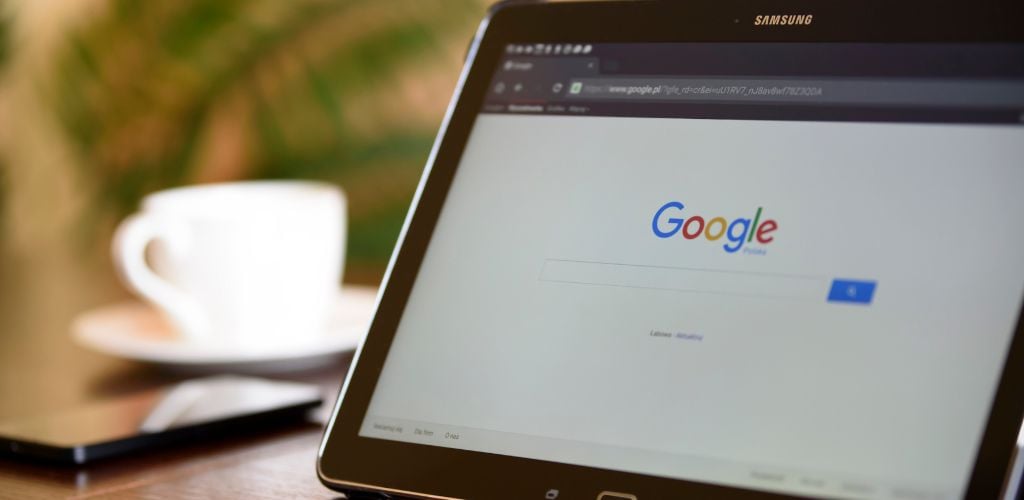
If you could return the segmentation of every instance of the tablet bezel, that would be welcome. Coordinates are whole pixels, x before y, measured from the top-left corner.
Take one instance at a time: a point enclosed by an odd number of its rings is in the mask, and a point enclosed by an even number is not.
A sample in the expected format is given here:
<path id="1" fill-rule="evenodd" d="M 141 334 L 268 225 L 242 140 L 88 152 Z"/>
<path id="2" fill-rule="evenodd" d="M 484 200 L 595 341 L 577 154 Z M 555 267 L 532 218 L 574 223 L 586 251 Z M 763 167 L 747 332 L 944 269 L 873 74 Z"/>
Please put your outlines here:
<path id="1" fill-rule="evenodd" d="M 777 495 L 760 491 L 486 453 L 362 437 L 358 433 L 420 265 L 498 59 L 506 43 L 773 42 L 1023 42 L 1021 8 L 1010 1 L 970 4 L 966 2 L 895 2 L 875 0 L 825 2 L 802 0 L 759 2 L 696 0 L 685 2 L 614 2 L 506 3 L 493 8 L 482 23 L 467 55 L 467 62 L 403 228 L 378 298 L 377 311 L 364 344 L 360 347 L 324 435 L 317 462 L 318 477 L 326 486 L 341 491 L 380 491 L 427 498 L 539 498 L 549 489 L 558 489 L 570 498 L 595 498 L 603 491 L 627 492 L 641 498 L 662 498 L 669 493 L 697 498 L 773 498 Z M 1024 325 L 1020 311 L 1018 321 L 966 492 L 968 498 L 989 498 L 1000 494 L 1024 411 Z M 753 16 L 765 13 L 806 13 L 815 16 L 812 25 L 759 27 L 752 24 Z"/>

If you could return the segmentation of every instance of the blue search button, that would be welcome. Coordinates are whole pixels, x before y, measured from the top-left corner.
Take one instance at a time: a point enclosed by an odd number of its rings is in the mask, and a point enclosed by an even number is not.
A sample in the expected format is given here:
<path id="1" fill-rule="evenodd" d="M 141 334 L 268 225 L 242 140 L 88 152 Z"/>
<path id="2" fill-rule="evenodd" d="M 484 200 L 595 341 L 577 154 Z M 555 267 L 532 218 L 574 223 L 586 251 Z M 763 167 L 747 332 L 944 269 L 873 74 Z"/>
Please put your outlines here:
<path id="1" fill-rule="evenodd" d="M 827 299 L 828 302 L 840 302 L 860 304 L 870 304 L 876 287 L 876 282 L 872 281 L 842 280 L 836 278 L 832 283 Z"/>

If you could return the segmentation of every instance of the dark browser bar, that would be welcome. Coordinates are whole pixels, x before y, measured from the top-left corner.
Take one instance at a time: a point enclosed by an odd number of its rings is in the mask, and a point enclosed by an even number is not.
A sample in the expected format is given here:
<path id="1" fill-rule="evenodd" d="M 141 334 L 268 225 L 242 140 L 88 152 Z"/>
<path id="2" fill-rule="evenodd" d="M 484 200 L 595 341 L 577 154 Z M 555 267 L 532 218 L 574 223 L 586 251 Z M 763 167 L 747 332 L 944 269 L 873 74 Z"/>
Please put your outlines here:
<path id="1" fill-rule="evenodd" d="M 498 65 L 486 93 L 483 111 L 488 113 L 770 120 L 1024 124 L 1024 60 L 1021 46 L 984 47 L 964 45 L 923 46 L 908 44 L 882 48 L 860 44 L 771 44 L 761 47 L 754 58 L 747 48 L 733 44 L 542 44 L 526 45 L 510 44 Z"/>
<path id="2" fill-rule="evenodd" d="M 746 103 L 779 103 L 841 105 L 900 106 L 988 108 L 1024 108 L 1024 82 L 1012 81 L 945 81 L 902 79 L 886 80 L 864 79 L 733 79 L 707 78 L 585 78 L 572 80 L 564 97 L 570 101 L 590 101 L 599 100 Z"/>

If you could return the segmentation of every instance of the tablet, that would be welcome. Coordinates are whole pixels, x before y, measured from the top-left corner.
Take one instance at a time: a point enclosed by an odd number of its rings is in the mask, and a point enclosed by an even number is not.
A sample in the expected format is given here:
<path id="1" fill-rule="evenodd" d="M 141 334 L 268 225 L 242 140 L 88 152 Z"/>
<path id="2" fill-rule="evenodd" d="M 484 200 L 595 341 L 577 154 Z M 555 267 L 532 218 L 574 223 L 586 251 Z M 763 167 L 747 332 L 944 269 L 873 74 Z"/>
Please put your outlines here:
<path id="1" fill-rule="evenodd" d="M 1019 2 L 764 1 L 693 1 L 510 4 L 496 8 L 482 24 L 392 259 L 374 319 L 321 445 L 317 473 L 326 486 L 352 495 L 529 500 L 805 497 L 906 499 L 995 498 L 1001 493 L 1024 410 L 1024 337 L 1020 321 L 1024 288 L 1024 24 Z"/>

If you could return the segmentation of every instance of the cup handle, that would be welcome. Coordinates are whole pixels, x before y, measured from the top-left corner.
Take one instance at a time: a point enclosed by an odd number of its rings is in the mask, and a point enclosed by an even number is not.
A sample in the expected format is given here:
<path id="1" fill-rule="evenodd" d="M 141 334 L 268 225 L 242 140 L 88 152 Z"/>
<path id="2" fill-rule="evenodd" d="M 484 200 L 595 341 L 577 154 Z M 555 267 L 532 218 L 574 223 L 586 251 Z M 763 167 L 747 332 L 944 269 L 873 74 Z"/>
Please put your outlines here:
<path id="1" fill-rule="evenodd" d="M 158 239 L 167 244 L 169 253 L 178 254 L 189 250 L 191 236 L 186 227 L 169 220 L 145 213 L 137 213 L 125 219 L 116 230 L 112 243 L 113 262 L 122 282 L 134 292 L 163 312 L 172 325 L 189 341 L 201 341 L 209 338 L 209 320 L 197 301 L 155 273 L 146 262 L 145 253 L 149 244 Z"/>

